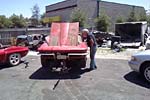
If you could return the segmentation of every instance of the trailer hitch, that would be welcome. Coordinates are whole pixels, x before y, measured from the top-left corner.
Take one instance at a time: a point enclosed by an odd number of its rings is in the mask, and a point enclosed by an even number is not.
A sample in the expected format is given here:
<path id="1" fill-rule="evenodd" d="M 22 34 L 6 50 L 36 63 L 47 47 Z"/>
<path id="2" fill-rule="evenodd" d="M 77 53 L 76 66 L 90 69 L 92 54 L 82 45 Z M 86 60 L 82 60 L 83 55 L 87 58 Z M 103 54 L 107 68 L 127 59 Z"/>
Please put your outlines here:
<path id="1" fill-rule="evenodd" d="M 63 75 L 68 73 L 71 68 L 67 68 L 66 65 L 66 61 L 64 60 L 61 61 L 61 66 L 62 66 L 59 73 L 59 78 L 53 88 L 54 91 L 55 89 L 58 85 L 60 81 L 61 80 Z"/>
<path id="2" fill-rule="evenodd" d="M 62 65 L 60 72 L 60 74 L 65 74 L 69 72 L 67 71 L 71 70 L 67 68 L 66 65 L 66 61 L 64 60 L 61 61 L 61 67 Z"/>

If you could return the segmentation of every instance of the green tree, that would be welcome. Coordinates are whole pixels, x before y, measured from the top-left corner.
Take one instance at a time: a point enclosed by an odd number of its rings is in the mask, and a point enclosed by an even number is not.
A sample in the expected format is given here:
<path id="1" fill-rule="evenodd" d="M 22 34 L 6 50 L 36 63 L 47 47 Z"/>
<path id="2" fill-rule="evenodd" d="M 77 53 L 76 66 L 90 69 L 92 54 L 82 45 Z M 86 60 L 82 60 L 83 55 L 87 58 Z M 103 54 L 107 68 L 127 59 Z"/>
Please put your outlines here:
<path id="1" fill-rule="evenodd" d="M 124 18 L 121 16 L 119 16 L 116 21 L 116 23 L 120 23 L 124 22 Z"/>
<path id="2" fill-rule="evenodd" d="M 139 17 L 139 21 L 146 21 L 147 19 L 146 14 L 140 13 Z"/>
<path id="3" fill-rule="evenodd" d="M 150 24 L 150 15 L 145 16 L 147 17 L 147 22 L 149 26 Z"/>
<path id="4" fill-rule="evenodd" d="M 45 17 L 45 13 L 43 13 L 40 17 L 40 22 L 44 27 L 46 25 L 43 21 Z"/>
<path id="5" fill-rule="evenodd" d="M 19 16 L 20 20 L 20 25 L 21 23 L 22 27 L 25 27 L 26 25 L 26 21 L 27 23 L 26 18 L 24 18 L 22 14 Z"/>
<path id="6" fill-rule="evenodd" d="M 45 16 L 45 13 L 44 13 L 40 15 L 40 19 L 41 19 L 45 18 L 46 14 Z"/>
<path id="7" fill-rule="evenodd" d="M 4 16 L 0 16 L 0 28 L 4 28 L 5 27 L 4 23 L 5 25 L 6 17 Z"/>
<path id="8" fill-rule="evenodd" d="M 6 21 L 5 25 L 4 23 L 5 27 L 5 28 L 9 28 L 13 27 L 13 24 L 11 20 L 7 18 Z"/>
<path id="9" fill-rule="evenodd" d="M 26 23 L 24 18 L 21 14 L 20 16 L 14 14 L 8 19 L 10 19 L 12 23 L 12 27 L 16 27 L 21 28 L 26 26 Z"/>
<path id="10" fill-rule="evenodd" d="M 84 27 L 85 26 L 86 18 L 87 20 L 85 13 L 78 8 L 76 9 L 72 12 L 72 13 L 70 17 L 71 22 L 79 22 L 79 25 L 80 27 Z"/>
<path id="11" fill-rule="evenodd" d="M 109 23 L 109 18 L 105 13 L 101 13 L 100 16 L 95 19 L 95 21 L 96 27 L 98 31 L 103 31 L 104 32 L 108 31 Z"/>
<path id="12" fill-rule="evenodd" d="M 36 3 L 33 7 L 32 9 L 31 7 L 32 14 L 31 19 L 30 17 L 31 23 L 34 27 L 35 26 L 38 25 L 40 21 L 39 22 L 40 16 L 40 9 L 38 5 Z"/>
<path id="13" fill-rule="evenodd" d="M 134 8 L 130 13 L 129 17 L 127 19 L 128 22 L 134 22 L 138 21 L 137 17 L 135 13 Z"/>
<path id="14" fill-rule="evenodd" d="M 8 28 L 12 27 L 12 23 L 11 20 L 10 20 L 4 16 L 2 14 L 0 17 L 0 28 Z"/>

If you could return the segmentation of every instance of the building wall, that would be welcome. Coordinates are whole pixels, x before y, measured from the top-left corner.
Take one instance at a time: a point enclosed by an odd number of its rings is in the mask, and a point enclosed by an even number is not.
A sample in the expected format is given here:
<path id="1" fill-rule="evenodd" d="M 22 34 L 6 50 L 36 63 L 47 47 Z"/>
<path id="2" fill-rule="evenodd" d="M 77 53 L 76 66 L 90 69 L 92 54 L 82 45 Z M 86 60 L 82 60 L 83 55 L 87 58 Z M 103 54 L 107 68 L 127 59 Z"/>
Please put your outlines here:
<path id="1" fill-rule="evenodd" d="M 60 16 L 61 21 L 69 21 L 70 20 L 70 16 L 72 12 L 75 7 L 71 7 L 71 8 L 64 9 L 55 11 L 56 12 L 51 12 L 46 14 L 46 16 L 50 17 L 59 16 Z"/>
<path id="2" fill-rule="evenodd" d="M 77 5 L 78 8 L 82 10 L 83 14 L 84 12 L 87 17 L 87 23 L 90 27 L 94 26 L 94 19 L 96 18 L 97 14 L 97 1 L 95 0 L 78 0 Z"/>
<path id="3" fill-rule="evenodd" d="M 136 15 L 145 14 L 145 9 L 142 7 L 129 5 L 123 4 L 114 3 L 110 2 L 100 2 L 100 15 L 102 11 L 103 12 L 107 14 L 109 16 L 110 20 L 110 25 L 111 23 L 110 27 L 111 28 L 109 29 L 114 31 L 115 27 L 115 23 L 119 16 L 120 17 L 121 17 L 126 20 L 130 14 L 133 10 L 134 8 L 134 10 L 136 14 Z"/>
<path id="4" fill-rule="evenodd" d="M 58 9 L 65 8 L 71 6 L 77 5 L 77 0 L 64 0 L 66 1 L 58 2 L 58 3 L 46 6 L 46 11 L 54 11 Z"/>
<path id="5" fill-rule="evenodd" d="M 65 0 L 67 1 L 60 2 L 52 5 L 46 6 L 46 16 L 49 17 L 57 16 L 61 16 L 61 20 L 64 21 L 69 21 L 70 19 L 71 14 L 74 9 L 75 8 L 79 8 L 86 14 L 87 18 L 87 24 L 90 24 L 88 25 L 93 26 L 94 24 L 94 20 L 97 16 L 97 0 Z M 145 9 L 142 7 L 129 5 L 123 4 L 114 3 L 110 2 L 102 1 L 99 4 L 99 10 L 101 15 L 101 12 L 105 12 L 110 18 L 110 26 L 109 30 L 112 31 L 114 31 L 115 27 L 115 23 L 118 17 L 120 16 L 125 18 L 126 20 L 130 13 L 133 9 L 134 7 L 135 12 L 139 14 L 136 15 L 142 14 L 141 13 L 145 14 Z"/>
<path id="6" fill-rule="evenodd" d="M 65 0 L 67 1 L 63 1 L 49 6 L 46 6 L 46 17 L 48 17 L 61 16 L 61 20 L 64 21 L 69 21 L 70 20 L 70 16 L 73 10 L 73 9 L 77 7 L 77 0 Z"/>

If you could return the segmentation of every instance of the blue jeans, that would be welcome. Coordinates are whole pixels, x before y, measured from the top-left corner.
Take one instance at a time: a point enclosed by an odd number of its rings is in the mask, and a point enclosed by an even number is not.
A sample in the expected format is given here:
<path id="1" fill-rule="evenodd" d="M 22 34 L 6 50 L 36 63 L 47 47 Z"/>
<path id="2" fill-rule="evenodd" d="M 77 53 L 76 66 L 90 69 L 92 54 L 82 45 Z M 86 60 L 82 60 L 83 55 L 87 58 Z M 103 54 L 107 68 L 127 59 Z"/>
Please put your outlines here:
<path id="1" fill-rule="evenodd" d="M 96 67 L 95 56 L 97 49 L 97 47 L 95 46 L 91 47 L 90 48 L 90 60 L 91 58 L 90 64 L 90 68 L 95 69 Z"/>

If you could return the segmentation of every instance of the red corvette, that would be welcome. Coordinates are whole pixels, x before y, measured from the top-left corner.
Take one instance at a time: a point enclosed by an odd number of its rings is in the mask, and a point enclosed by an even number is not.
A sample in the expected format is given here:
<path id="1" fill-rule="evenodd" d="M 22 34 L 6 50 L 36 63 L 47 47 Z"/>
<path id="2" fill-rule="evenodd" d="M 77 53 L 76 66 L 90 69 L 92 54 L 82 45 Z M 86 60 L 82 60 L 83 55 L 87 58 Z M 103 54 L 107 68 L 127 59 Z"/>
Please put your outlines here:
<path id="1" fill-rule="evenodd" d="M 15 46 L 11 46 L 9 47 L 0 47 L 0 63 L 5 63 L 6 64 L 7 63 L 12 66 L 18 65 L 20 63 L 21 59 L 21 57 L 22 57 L 26 56 L 28 52 L 28 48 L 27 47 Z"/>
<path id="2" fill-rule="evenodd" d="M 50 34 L 47 38 L 46 36 L 46 43 L 43 43 L 38 49 L 39 53 L 41 56 L 41 61 L 42 67 L 48 67 L 52 70 L 53 68 L 57 68 L 59 67 L 63 69 L 61 70 L 72 69 L 78 69 L 86 67 L 86 57 L 88 48 L 85 42 L 79 41 L 79 24 L 78 22 L 72 23 L 63 22 L 61 23 L 52 23 Z"/>

